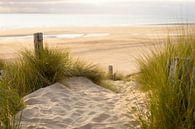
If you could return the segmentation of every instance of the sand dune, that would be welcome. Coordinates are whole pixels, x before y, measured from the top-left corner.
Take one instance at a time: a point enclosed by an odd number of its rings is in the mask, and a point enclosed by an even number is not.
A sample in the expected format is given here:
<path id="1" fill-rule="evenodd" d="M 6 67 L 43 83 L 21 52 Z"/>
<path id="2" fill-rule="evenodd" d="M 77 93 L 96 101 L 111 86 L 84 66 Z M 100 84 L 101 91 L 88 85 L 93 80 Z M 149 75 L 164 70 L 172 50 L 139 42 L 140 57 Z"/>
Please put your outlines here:
<path id="1" fill-rule="evenodd" d="M 25 108 L 22 112 L 22 117 L 21 121 L 22 129 L 134 129 L 139 127 L 138 119 L 136 115 L 137 111 L 136 109 L 137 105 L 143 108 L 145 98 L 144 100 L 143 94 L 138 91 L 134 82 L 125 83 L 119 82 L 113 82 L 117 85 L 121 87 L 124 91 L 118 94 L 112 92 L 97 85 L 93 83 L 89 80 L 85 78 L 80 77 L 76 77 L 70 79 L 67 84 L 67 87 L 59 83 L 38 90 L 28 95 L 23 98 L 26 104 Z M 124 90 L 124 85 L 127 88 Z M 18 115 L 20 116 L 21 111 Z"/>

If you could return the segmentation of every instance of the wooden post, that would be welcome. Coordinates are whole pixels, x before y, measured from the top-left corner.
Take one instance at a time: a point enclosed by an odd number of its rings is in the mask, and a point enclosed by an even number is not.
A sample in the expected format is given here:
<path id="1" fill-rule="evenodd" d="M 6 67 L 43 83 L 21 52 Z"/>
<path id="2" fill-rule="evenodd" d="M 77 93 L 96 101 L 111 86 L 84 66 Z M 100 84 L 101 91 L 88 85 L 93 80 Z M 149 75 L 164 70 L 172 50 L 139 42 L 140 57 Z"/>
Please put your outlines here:
<path id="1" fill-rule="evenodd" d="M 34 33 L 34 44 L 35 54 L 39 59 L 40 57 L 41 52 L 43 49 L 43 33 Z"/>
<path id="2" fill-rule="evenodd" d="M 190 82 L 190 74 L 191 74 L 193 69 L 192 60 L 190 58 L 186 58 L 185 60 L 184 58 L 184 70 L 183 68 L 184 72 L 184 76 L 185 78 L 188 82 L 189 84 Z"/>
<path id="3" fill-rule="evenodd" d="M 177 70 L 179 63 L 179 58 L 174 58 L 170 60 L 168 64 L 168 79 L 169 83 L 170 81 L 174 81 L 175 77 L 176 79 Z"/>
<path id="4" fill-rule="evenodd" d="M 193 91 L 192 90 L 195 84 L 195 66 L 193 69 L 192 60 L 189 58 L 174 58 L 169 61 L 168 70 L 168 83 L 172 84 L 170 86 L 173 84 L 174 84 L 175 79 L 179 79 L 179 85 L 177 85 L 179 90 L 177 91 L 178 93 L 178 97 L 180 97 L 181 104 L 181 109 L 183 109 L 183 108 L 187 110 L 188 106 L 192 106 L 193 104 L 193 99 L 194 99 L 192 95 Z M 192 113 L 193 121 L 195 121 L 195 110 L 193 109 Z M 182 93 L 182 98 L 181 96 Z"/>
<path id="5" fill-rule="evenodd" d="M 189 58 L 180 58 L 176 57 L 178 58 L 174 58 L 169 61 L 168 65 L 167 69 L 168 67 L 168 81 L 174 81 L 174 79 L 184 79 L 185 82 L 181 82 L 185 84 L 185 85 L 189 85 L 190 83 L 190 76 L 193 71 L 192 60 Z M 183 78 L 180 77 L 184 76 L 183 77 Z"/>
<path id="6" fill-rule="evenodd" d="M 108 74 L 110 79 L 113 79 L 113 67 L 114 66 L 110 65 L 108 67 Z"/>

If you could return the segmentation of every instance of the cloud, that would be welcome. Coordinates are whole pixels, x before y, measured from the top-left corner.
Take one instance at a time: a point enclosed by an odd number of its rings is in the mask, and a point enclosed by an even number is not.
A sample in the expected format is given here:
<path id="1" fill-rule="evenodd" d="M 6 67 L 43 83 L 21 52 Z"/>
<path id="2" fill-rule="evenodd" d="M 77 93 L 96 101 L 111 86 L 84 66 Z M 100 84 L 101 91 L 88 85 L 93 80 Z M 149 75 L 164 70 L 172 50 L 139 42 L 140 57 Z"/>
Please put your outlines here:
<path id="1" fill-rule="evenodd" d="M 138 2 L 134 0 L 0 0 L 0 13 L 53 13 L 74 14 L 127 14 L 131 14 L 135 13 L 140 15 L 148 12 L 148 15 L 150 15 L 150 12 L 158 12 L 160 16 L 161 15 L 165 15 L 165 13 L 177 13 L 177 12 L 181 5 L 176 2 L 171 2 L 167 3 L 159 0 L 155 2 L 145 2 L 149 0 L 142 0 L 142 2 Z M 194 3 L 190 4 L 193 5 Z"/>

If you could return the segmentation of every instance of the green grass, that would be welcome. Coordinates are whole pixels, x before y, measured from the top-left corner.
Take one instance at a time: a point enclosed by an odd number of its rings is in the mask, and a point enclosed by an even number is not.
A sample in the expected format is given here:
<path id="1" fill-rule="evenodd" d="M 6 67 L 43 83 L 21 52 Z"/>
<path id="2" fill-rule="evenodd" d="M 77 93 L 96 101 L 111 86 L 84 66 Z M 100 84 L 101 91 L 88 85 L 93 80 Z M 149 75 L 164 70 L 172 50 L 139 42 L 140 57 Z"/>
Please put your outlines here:
<path id="1" fill-rule="evenodd" d="M 69 75 L 74 76 L 80 76 L 85 77 L 89 79 L 95 83 L 105 88 L 117 93 L 118 91 L 118 90 L 111 82 L 111 80 L 109 80 L 109 77 L 106 72 L 104 72 L 101 68 L 96 65 L 89 63 L 84 62 L 80 60 L 75 60 L 77 61 L 73 61 L 71 70 L 71 74 Z M 124 78 L 124 76 L 123 75 L 119 73 L 116 73 L 114 74 L 115 78 L 113 79 L 118 80 L 120 80 Z"/>
<path id="2" fill-rule="evenodd" d="M 101 80 L 102 80 L 106 79 L 106 75 L 104 71 L 99 67 L 96 65 L 84 62 L 80 60 L 77 60 L 73 62 L 72 65 L 71 72 L 71 76 L 80 76 L 85 77 L 91 80 L 95 83 L 100 84 Z"/>
<path id="3" fill-rule="evenodd" d="M 0 85 L 0 128 L 3 129 L 17 129 L 19 128 L 19 124 L 18 123 L 14 123 L 13 120 L 14 117 L 17 112 L 21 109 L 23 105 L 19 95 L 18 94 L 15 90 L 11 89 L 10 89 L 1 82 Z"/>
<path id="4" fill-rule="evenodd" d="M 116 93 L 119 93 L 119 90 L 116 85 L 115 86 L 111 80 L 103 80 L 98 84 L 101 86 L 112 91 Z"/>
<path id="5" fill-rule="evenodd" d="M 95 65 L 82 61 L 76 60 L 76 61 L 72 59 L 72 58 L 67 50 L 61 51 L 59 51 L 47 48 L 44 48 L 42 52 L 41 53 L 39 58 L 34 55 L 34 53 L 28 50 L 22 51 L 20 55 L 20 59 L 16 61 L 7 63 L 4 67 L 5 67 L 6 73 L 4 77 L 3 78 L 4 83 L 6 83 L 8 87 L 15 88 L 13 89 L 17 90 L 20 96 L 24 96 L 40 88 L 45 87 L 52 84 L 56 82 L 59 82 L 70 77 L 77 76 L 87 77 L 88 78 L 94 82 L 98 84 L 104 79 L 106 78 L 105 73 L 102 69 Z"/>
<path id="6" fill-rule="evenodd" d="M 32 52 L 28 51 L 26 51 L 22 52 L 22 58 L 24 63 L 28 66 L 34 71 L 36 71 L 35 73 L 40 77 L 43 82 L 42 88 L 43 87 L 44 87 L 52 84 L 56 82 L 60 81 L 66 77 L 64 76 L 70 73 L 71 61 L 71 59 L 68 51 L 67 50 L 59 51 L 53 49 L 45 48 L 44 48 L 40 55 L 40 56 L 38 59 Z"/>
<path id="7" fill-rule="evenodd" d="M 149 112 L 148 114 L 142 114 L 140 117 L 140 121 L 143 129 L 195 129 L 195 124 L 193 116 L 193 112 L 195 109 L 195 84 L 192 83 L 192 74 L 191 72 L 193 67 L 195 67 L 195 40 L 191 37 L 181 37 L 177 40 L 173 40 L 169 39 L 166 44 L 167 44 L 162 51 L 156 50 L 152 51 L 152 54 L 143 58 L 143 59 L 139 61 L 141 71 L 137 78 L 138 81 L 141 85 L 143 90 L 148 92 L 149 102 L 148 104 Z M 168 61 L 176 57 L 181 58 L 181 61 L 179 62 L 175 76 L 169 80 L 168 63 Z M 188 58 L 191 60 L 187 68 L 190 69 L 190 78 L 186 78 L 185 62 L 183 59 Z"/>
<path id="8" fill-rule="evenodd" d="M 19 95 L 22 96 L 26 95 L 38 89 L 49 85 L 61 80 L 65 78 L 66 73 L 68 73 L 70 69 L 71 66 L 69 57 L 69 53 L 66 51 L 61 51 L 51 50 L 47 48 L 45 48 L 41 53 L 40 57 L 38 58 L 30 51 L 24 50 L 26 51 L 21 52 L 21 56 L 20 59 L 14 62 L 6 64 L 5 66 L 6 74 L 3 79 L 5 83 L 7 83 L 8 86 L 18 90 Z"/>

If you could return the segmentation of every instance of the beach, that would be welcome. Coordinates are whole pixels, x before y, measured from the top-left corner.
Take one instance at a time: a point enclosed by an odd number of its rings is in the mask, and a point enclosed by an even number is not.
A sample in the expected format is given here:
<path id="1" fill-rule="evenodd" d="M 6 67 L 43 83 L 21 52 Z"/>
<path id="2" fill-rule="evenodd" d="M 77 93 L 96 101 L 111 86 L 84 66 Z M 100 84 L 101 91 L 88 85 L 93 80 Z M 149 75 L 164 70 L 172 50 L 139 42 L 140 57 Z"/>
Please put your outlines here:
<path id="1" fill-rule="evenodd" d="M 0 0 L 0 129 L 195 129 L 195 81 L 195 0 Z"/>
<path id="2" fill-rule="evenodd" d="M 150 25 L 146 26 L 142 26 L 116 27 L 52 27 L 48 28 L 44 27 L 42 28 L 38 27 L 34 28 L 8 29 L 0 30 L 0 57 L 7 59 L 12 59 L 16 58 L 18 53 L 25 48 L 32 50 L 34 46 L 33 41 L 33 33 L 40 32 L 44 33 L 44 45 L 53 48 L 60 49 L 58 50 L 68 49 L 73 57 L 78 58 L 87 62 L 99 65 L 106 71 L 109 65 L 113 65 L 115 72 L 120 72 L 126 74 L 131 74 L 139 72 L 139 67 L 137 64 L 137 60 L 148 54 L 150 49 L 155 49 L 161 45 L 162 45 L 161 41 L 166 39 L 169 34 L 173 36 L 177 36 L 179 27 L 164 25 Z"/>

